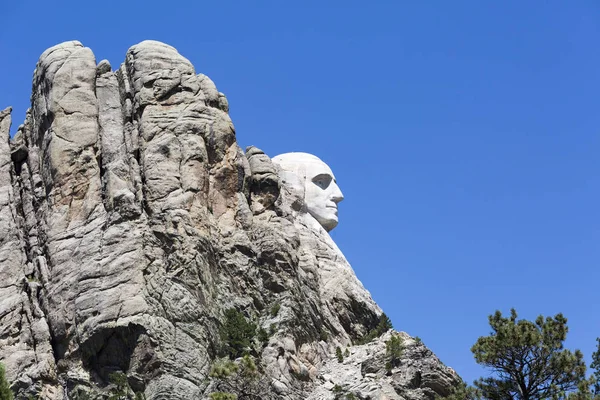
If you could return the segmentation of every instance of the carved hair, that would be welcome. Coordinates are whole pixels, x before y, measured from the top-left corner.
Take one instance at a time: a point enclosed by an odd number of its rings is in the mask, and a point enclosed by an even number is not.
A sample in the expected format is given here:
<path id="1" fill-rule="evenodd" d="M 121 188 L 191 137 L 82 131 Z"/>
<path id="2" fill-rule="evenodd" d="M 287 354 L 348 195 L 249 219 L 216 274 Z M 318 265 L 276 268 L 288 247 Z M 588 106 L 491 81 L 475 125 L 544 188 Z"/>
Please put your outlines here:
<path id="1" fill-rule="evenodd" d="M 308 163 L 317 161 L 318 162 L 324 164 L 322 160 L 316 156 L 312 154 L 301 152 L 291 152 L 287 153 L 281 154 L 272 158 L 273 162 L 278 165 L 285 171 L 293 173 L 304 182 L 306 179 L 306 164 Z"/>

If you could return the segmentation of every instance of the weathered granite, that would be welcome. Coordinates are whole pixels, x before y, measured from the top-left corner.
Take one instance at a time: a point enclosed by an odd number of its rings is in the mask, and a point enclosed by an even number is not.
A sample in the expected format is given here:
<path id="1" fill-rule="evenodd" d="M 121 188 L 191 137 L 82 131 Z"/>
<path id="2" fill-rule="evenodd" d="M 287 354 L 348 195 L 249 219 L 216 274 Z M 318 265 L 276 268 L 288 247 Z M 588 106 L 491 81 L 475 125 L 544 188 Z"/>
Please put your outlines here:
<path id="1" fill-rule="evenodd" d="M 317 379 L 321 384 L 316 386 L 307 399 L 314 400 L 333 399 L 332 390 L 337 384 L 345 393 L 355 395 L 358 399 L 402 400 L 432 400 L 438 396 L 448 396 L 451 392 L 452 387 L 456 386 L 457 375 L 451 368 L 443 366 L 437 357 L 418 340 L 403 332 L 395 334 L 390 331 L 381 337 L 368 344 L 349 347 L 347 355 L 340 364 L 336 356 L 325 360 L 320 370 Z M 393 333 L 402 338 L 404 347 L 398 366 L 388 371 L 385 365 L 385 341 L 389 340 Z"/>
<path id="2" fill-rule="evenodd" d="M 22 182 L 17 177 L 11 157 L 11 151 L 9 145 L 9 130 L 11 122 L 11 108 L 0 112 L 0 359 L 6 364 L 8 376 L 12 377 L 12 386 L 18 392 L 25 394 L 39 393 L 50 398 L 60 398 L 60 388 L 57 382 L 55 359 L 51 346 L 51 338 L 48 323 L 40 304 L 42 300 L 43 286 L 35 269 L 36 259 L 28 259 L 26 237 L 28 232 L 23 229 L 23 210 L 20 191 Z"/>
<path id="3" fill-rule="evenodd" d="M 309 211 L 304 185 L 253 146 L 244 153 L 237 144 L 226 98 L 209 78 L 195 72 L 194 67 L 171 46 L 148 40 L 130 48 L 122 65 L 114 71 L 108 60 L 97 63 L 91 50 L 75 41 L 57 45 L 43 53 L 34 72 L 32 105 L 22 126 L 9 144 L 10 109 L 0 112 L 0 357 L 17 398 L 67 399 L 84 390 L 94 396 L 107 393 L 109 373 L 125 371 L 130 387 L 150 399 L 181 399 L 204 398 L 210 389 L 208 373 L 220 346 L 219 328 L 225 310 L 234 307 L 272 335 L 256 351 L 271 382 L 273 397 L 285 399 L 333 398 L 321 375 L 329 368 L 336 346 L 349 347 L 377 325 L 381 312 L 327 232 L 332 226 L 320 224 Z M 438 372 L 432 375 L 432 390 L 443 395 L 457 376 L 431 355 L 415 355 L 407 365 Z M 371 357 L 360 357 L 364 366 L 383 354 L 381 340 L 368 346 Z M 398 395 L 411 400 L 403 393 L 405 385 L 397 372 L 387 382 Z M 356 388 L 364 383 L 353 371 L 346 384 Z"/>

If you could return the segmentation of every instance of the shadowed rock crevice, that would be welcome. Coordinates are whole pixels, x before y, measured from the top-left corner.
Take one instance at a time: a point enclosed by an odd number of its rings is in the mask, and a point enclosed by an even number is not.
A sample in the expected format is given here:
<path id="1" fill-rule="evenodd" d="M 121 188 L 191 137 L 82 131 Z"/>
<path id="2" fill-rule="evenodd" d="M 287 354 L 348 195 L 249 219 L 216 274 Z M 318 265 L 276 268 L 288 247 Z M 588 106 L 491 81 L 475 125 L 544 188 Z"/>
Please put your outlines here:
<path id="1" fill-rule="evenodd" d="M 92 377 L 99 379 L 98 383 L 105 383 L 109 382 L 109 374 L 116 372 L 129 371 L 131 364 L 136 364 L 136 368 L 139 370 L 147 369 L 147 364 L 153 360 L 154 356 L 153 344 L 148 336 L 145 328 L 141 326 L 132 324 L 128 326 L 121 326 L 114 329 L 107 329 L 97 332 L 83 343 L 81 343 L 79 349 L 82 358 L 83 366 L 90 371 Z"/>

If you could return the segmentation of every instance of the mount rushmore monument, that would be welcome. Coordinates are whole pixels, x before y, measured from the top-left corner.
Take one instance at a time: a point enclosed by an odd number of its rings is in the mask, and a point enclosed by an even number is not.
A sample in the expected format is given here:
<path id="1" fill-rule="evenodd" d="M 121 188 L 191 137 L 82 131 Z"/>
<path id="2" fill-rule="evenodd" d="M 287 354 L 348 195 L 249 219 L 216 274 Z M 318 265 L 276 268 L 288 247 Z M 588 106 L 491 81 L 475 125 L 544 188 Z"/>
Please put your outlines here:
<path id="1" fill-rule="evenodd" d="M 257 333 L 243 350 L 254 358 L 264 387 L 262 397 L 284 399 L 328 399 L 341 398 L 430 400 L 448 395 L 461 379 L 418 340 L 400 331 L 377 331 L 384 317 L 328 233 L 338 223 L 338 204 L 344 197 L 329 166 L 309 153 L 290 153 L 271 158 L 254 146 L 243 151 L 237 144 L 227 99 L 207 76 L 197 73 L 189 61 L 167 44 L 147 40 L 128 49 L 124 63 L 114 68 L 106 61 L 97 62 L 92 50 L 73 40 L 50 48 L 41 55 L 34 71 L 30 110 L 14 136 L 10 139 L 11 109 L 0 111 L 0 361 L 17 399 L 107 398 L 116 385 L 110 378 L 117 372 L 124 376 L 127 396 L 151 399 L 206 399 L 216 388 L 210 369 L 227 354 L 226 316 L 237 312 Z M 386 341 L 400 337 L 404 348 L 392 366 L 387 362 Z"/>

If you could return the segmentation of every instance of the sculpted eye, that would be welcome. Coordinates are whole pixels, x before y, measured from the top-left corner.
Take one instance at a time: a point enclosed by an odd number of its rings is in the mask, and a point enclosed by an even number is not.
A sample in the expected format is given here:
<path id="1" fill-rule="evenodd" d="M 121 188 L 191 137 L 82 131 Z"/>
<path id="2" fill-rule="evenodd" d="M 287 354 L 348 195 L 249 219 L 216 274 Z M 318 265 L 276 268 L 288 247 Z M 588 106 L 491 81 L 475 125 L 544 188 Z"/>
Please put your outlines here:
<path id="1" fill-rule="evenodd" d="M 312 180 L 313 183 L 318 186 L 322 189 L 326 189 L 330 184 L 333 180 L 331 176 L 326 174 L 322 174 L 315 176 Z"/>

